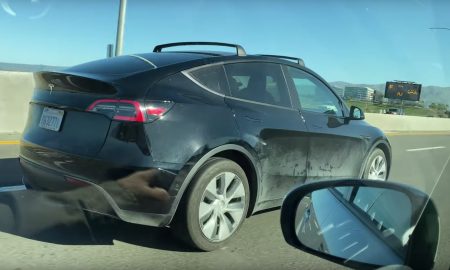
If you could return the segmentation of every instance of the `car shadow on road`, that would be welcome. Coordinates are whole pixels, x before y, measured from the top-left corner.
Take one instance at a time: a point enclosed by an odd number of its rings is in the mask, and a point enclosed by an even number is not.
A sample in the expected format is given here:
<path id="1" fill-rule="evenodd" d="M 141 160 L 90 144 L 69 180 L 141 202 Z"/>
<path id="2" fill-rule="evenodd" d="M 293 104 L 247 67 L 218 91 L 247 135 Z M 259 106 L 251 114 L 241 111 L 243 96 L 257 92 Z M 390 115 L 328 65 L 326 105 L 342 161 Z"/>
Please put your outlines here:
<path id="1" fill-rule="evenodd" d="M 22 185 L 22 172 L 20 166 L 19 159 L 17 158 L 2 158 L 4 159 L 0 159 L 0 187 Z"/>
<path id="2" fill-rule="evenodd" d="M 47 199 L 46 192 L 41 192 L 30 190 L 8 192 L 0 192 L 0 232 L 8 233 L 21 237 L 38 241 L 63 245 L 114 245 L 114 240 L 149 248 L 182 252 L 196 252 L 180 242 L 172 236 L 170 229 L 166 228 L 158 228 L 139 225 L 124 222 L 115 218 L 86 211 L 75 205 L 60 203 Z"/>
<path id="3" fill-rule="evenodd" d="M 117 221 L 116 240 L 144 247 L 158 249 L 174 251 L 185 252 L 198 252 L 198 250 L 195 250 L 182 243 L 177 239 L 173 236 L 171 230 L 168 228 L 159 228 L 133 224 L 121 221 Z"/>

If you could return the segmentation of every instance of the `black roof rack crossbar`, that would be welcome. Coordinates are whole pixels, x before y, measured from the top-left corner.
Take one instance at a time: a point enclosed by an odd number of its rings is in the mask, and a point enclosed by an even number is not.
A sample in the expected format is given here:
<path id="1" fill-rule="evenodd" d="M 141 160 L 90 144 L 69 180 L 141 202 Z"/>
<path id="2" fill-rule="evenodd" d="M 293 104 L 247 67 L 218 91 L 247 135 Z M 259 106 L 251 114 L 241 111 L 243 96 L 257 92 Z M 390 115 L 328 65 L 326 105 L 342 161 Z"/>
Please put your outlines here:
<path id="1" fill-rule="evenodd" d="M 160 52 L 165 48 L 181 46 L 200 45 L 214 46 L 218 46 L 231 47 L 236 49 L 236 54 L 239 56 L 246 56 L 246 52 L 242 46 L 235 44 L 224 43 L 218 42 L 176 42 L 178 43 L 173 43 L 163 44 L 155 46 L 153 52 Z"/>
<path id="2" fill-rule="evenodd" d="M 292 57 L 288 56 L 274 55 L 260 54 L 260 56 L 272 57 L 286 59 L 291 60 L 295 60 L 299 65 L 304 66 L 305 66 L 304 61 L 300 58 Z"/>

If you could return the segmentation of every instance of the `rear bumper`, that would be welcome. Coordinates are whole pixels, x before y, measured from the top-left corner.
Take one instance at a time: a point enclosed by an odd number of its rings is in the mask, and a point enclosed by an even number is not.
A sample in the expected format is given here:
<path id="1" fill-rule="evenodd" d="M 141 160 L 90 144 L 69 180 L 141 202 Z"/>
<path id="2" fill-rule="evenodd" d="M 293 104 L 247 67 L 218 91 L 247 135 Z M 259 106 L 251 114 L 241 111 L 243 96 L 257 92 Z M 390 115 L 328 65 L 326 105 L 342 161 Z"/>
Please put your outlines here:
<path id="1" fill-rule="evenodd" d="M 22 167 L 26 181 L 33 186 L 44 190 L 58 192 L 65 192 L 71 197 L 79 198 L 87 210 L 109 215 L 113 215 L 127 222 L 158 227 L 162 227 L 169 224 L 175 212 L 173 205 L 176 195 L 169 191 L 171 196 L 169 202 L 162 202 L 146 198 L 147 199 L 138 198 L 128 191 L 120 187 L 116 181 L 105 181 L 98 183 L 76 176 L 70 175 L 70 173 L 41 165 L 20 156 L 20 163 Z M 166 181 L 172 182 L 176 175 L 165 173 L 165 177 L 172 177 Z"/>

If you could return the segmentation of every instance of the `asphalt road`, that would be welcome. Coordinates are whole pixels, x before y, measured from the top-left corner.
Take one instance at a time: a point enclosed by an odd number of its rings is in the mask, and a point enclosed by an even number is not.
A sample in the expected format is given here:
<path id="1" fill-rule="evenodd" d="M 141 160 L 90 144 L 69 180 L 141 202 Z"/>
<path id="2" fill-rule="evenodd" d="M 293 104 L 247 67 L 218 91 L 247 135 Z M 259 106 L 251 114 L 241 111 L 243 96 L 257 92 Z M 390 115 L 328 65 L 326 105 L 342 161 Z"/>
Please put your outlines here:
<path id="1" fill-rule="evenodd" d="M 410 136 L 390 136 L 389 139 L 391 143 L 393 151 L 393 160 L 391 173 L 389 179 L 391 181 L 396 181 L 412 185 L 430 194 L 439 177 L 443 172 L 444 167 L 450 155 L 450 136 L 434 136 L 430 135 Z"/>
<path id="2" fill-rule="evenodd" d="M 95 224 L 89 227 L 77 228 L 68 232 L 64 226 L 52 228 L 44 238 L 33 239 L 0 232 L 0 269 L 7 269 L 163 269 L 341 269 L 342 267 L 307 254 L 290 247 L 284 242 L 279 224 L 279 210 L 255 215 L 247 220 L 242 229 L 230 245 L 224 249 L 208 253 L 189 250 L 172 238 L 169 230 L 165 228 L 152 228 L 108 220 L 103 224 Z M 442 179 L 438 188 L 440 200 L 448 200 L 450 173 L 450 166 L 444 169 L 450 155 L 450 135 L 425 135 L 416 136 L 390 136 L 393 149 L 393 167 L 389 181 L 397 181 L 410 184 L 430 194 L 439 178 Z M 20 182 L 21 176 L 17 161 L 13 158 L 17 156 L 17 145 L 0 145 L 0 186 L 11 185 Z M 441 222 L 448 222 L 443 227 L 449 228 L 450 203 L 441 204 L 439 210 L 443 218 Z M 450 234 L 446 229 L 441 235 L 441 242 L 447 242 L 450 247 Z M 440 256 L 450 254 L 448 247 L 439 251 Z M 449 264 L 441 264 L 438 269 L 448 269 Z"/>

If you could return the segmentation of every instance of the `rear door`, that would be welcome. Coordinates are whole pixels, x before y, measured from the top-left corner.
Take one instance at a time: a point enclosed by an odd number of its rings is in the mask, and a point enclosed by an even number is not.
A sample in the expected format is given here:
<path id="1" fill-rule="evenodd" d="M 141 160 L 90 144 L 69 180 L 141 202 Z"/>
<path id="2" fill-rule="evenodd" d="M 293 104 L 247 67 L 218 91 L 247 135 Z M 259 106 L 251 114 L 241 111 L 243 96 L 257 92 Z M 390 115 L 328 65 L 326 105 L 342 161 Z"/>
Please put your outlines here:
<path id="1" fill-rule="evenodd" d="M 227 103 L 232 109 L 242 137 L 251 148 L 255 149 L 261 165 L 262 173 L 260 189 L 261 201 L 273 201 L 283 198 L 287 191 L 295 185 L 304 181 L 306 177 L 306 165 L 308 148 L 307 131 L 306 126 L 298 116 L 298 111 L 292 108 L 291 100 L 282 69 L 279 64 L 260 62 L 243 62 L 239 63 L 226 64 L 225 68 L 230 88 L 230 96 L 225 98 Z"/>
<path id="2" fill-rule="evenodd" d="M 316 180 L 342 178 L 354 178 L 359 177 L 365 154 L 369 146 L 370 137 L 365 135 L 364 125 L 356 122 L 364 122 L 362 121 L 350 121 L 346 120 L 345 115 L 347 111 L 340 100 L 336 95 L 328 86 L 315 76 L 301 69 L 289 66 L 285 66 L 284 68 L 287 79 L 292 91 L 293 98 L 300 107 L 302 116 L 305 121 L 309 131 L 310 143 L 309 147 L 308 168 L 307 172 L 308 180 Z"/>

